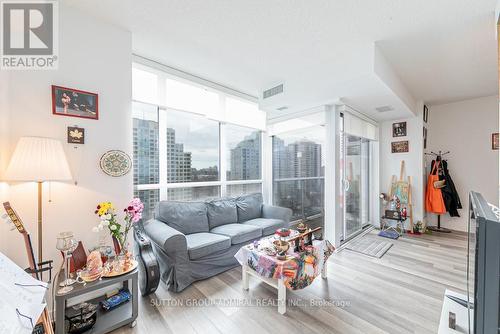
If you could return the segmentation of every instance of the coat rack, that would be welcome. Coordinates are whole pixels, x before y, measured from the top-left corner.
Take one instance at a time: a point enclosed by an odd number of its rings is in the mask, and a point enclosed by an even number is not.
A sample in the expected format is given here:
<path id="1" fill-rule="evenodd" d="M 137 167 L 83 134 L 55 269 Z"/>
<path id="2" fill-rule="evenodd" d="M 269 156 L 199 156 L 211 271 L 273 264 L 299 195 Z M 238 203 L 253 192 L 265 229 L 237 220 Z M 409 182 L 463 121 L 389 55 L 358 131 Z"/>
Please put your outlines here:
<path id="1" fill-rule="evenodd" d="M 427 226 L 427 229 L 438 232 L 447 233 L 451 233 L 451 230 L 443 227 L 441 227 L 441 218 L 440 220 L 441 215 L 437 213 L 437 226 Z M 430 152 L 432 153 L 425 153 L 425 155 L 433 156 L 435 158 L 436 162 L 442 160 L 443 156 L 449 154 L 450 152 L 451 151 L 442 152 L 441 150 L 436 153 L 432 151 Z M 438 176 L 439 174 L 439 169 L 438 171 Z"/>

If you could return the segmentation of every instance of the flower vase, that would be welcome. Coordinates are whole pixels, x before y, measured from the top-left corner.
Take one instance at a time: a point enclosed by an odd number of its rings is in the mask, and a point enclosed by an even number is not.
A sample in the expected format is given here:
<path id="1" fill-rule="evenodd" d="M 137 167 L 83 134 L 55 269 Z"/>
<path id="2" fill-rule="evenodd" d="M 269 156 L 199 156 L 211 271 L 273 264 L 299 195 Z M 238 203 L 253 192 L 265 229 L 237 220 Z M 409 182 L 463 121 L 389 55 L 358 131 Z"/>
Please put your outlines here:
<path id="1" fill-rule="evenodd" d="M 121 252 L 121 247 L 120 243 L 116 237 L 112 236 L 113 243 L 115 254 L 115 256 L 118 256 Z"/>
<path id="2" fill-rule="evenodd" d="M 106 239 L 107 235 L 106 231 L 102 230 L 98 232 L 98 246 L 100 251 L 102 251 L 105 249 L 106 245 Z"/>
<path id="3" fill-rule="evenodd" d="M 126 271 L 130 268 L 131 264 L 131 254 L 129 250 L 129 244 L 126 240 L 121 250 L 120 257 L 120 258 L 122 265 L 124 271 Z"/>

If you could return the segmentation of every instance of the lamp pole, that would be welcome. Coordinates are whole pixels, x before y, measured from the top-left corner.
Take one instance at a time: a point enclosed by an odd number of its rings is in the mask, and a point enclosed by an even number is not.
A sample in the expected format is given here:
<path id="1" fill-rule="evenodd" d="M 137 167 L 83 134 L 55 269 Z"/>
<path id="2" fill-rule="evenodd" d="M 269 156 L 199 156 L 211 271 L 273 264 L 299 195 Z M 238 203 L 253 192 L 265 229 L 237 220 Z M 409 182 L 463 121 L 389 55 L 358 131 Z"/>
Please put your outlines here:
<path id="1" fill-rule="evenodd" d="M 38 222 L 37 220 L 38 226 L 38 256 L 39 262 L 40 264 L 43 260 L 42 251 L 42 182 L 38 180 L 37 184 L 38 188 Z"/>

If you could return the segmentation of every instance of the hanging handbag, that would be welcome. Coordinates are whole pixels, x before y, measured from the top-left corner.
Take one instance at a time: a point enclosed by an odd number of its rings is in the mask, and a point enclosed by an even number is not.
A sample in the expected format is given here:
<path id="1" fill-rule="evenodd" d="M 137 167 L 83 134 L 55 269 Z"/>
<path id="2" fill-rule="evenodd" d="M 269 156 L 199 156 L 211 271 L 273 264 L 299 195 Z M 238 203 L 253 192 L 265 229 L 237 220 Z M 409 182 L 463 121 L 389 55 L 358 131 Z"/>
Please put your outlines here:
<path id="1" fill-rule="evenodd" d="M 433 183 L 434 188 L 439 189 L 444 188 L 446 184 L 445 185 L 445 180 L 438 180 Z"/>
<path id="2" fill-rule="evenodd" d="M 440 161 L 436 161 L 428 177 L 427 183 L 426 200 L 426 211 L 437 214 L 442 214 L 446 213 L 446 209 L 444 201 L 442 196 L 441 189 L 434 186 L 435 182 L 439 182 L 439 176 L 437 171 L 441 163 Z"/>

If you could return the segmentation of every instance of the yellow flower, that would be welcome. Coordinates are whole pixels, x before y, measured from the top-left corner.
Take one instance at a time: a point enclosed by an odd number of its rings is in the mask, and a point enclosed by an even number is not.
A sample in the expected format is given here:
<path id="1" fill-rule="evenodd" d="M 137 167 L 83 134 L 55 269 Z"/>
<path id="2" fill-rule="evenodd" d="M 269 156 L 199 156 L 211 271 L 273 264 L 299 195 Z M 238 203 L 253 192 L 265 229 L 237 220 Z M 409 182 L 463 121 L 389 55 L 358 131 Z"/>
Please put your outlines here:
<path id="1" fill-rule="evenodd" d="M 108 213 L 108 211 L 114 211 L 114 207 L 112 203 L 110 202 L 101 202 L 103 203 L 99 203 L 97 208 L 96 213 L 100 216 L 101 216 Z"/>

